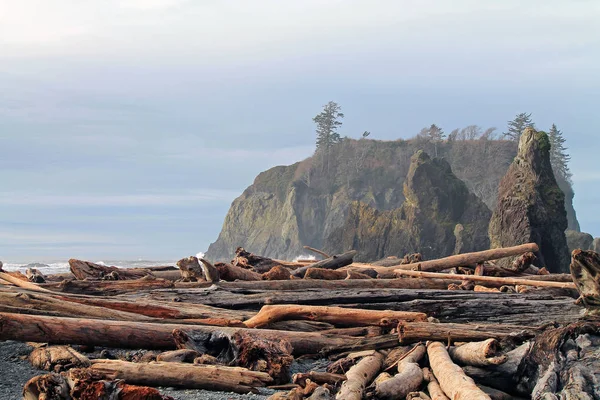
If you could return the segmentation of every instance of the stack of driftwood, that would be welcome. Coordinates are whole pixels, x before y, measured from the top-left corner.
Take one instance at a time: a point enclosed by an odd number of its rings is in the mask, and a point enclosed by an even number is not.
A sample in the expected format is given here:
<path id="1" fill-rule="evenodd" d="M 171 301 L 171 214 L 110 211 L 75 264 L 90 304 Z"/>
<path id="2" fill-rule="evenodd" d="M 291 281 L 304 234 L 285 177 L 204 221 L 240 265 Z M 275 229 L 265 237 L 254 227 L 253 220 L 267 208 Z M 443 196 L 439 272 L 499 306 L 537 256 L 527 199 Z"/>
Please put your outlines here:
<path id="1" fill-rule="evenodd" d="M 0 271 L 0 340 L 16 340 L 36 343 L 30 359 L 35 366 L 50 372 L 32 379 L 24 386 L 25 399 L 168 399 L 155 388 L 172 387 L 245 393 L 276 389 L 271 399 L 507 399 L 511 398 L 562 399 L 600 399 L 600 323 L 593 317 L 600 304 L 600 255 L 590 251 L 574 251 L 570 274 L 551 274 L 535 263 L 536 244 L 518 246 L 425 261 L 417 254 L 370 263 L 353 263 L 354 251 L 331 257 L 319 251 L 324 260 L 289 262 L 258 256 L 239 248 L 232 263 L 215 263 L 193 257 L 182 259 L 174 266 L 134 269 L 117 268 L 71 259 L 69 274 L 43 276 L 39 271 L 15 272 Z M 295 363 L 299 360 L 320 359 L 313 370 L 292 375 Z M 109 359 L 108 349 L 144 349 Z M 511 267 L 501 267 L 493 261 L 513 257 Z"/>

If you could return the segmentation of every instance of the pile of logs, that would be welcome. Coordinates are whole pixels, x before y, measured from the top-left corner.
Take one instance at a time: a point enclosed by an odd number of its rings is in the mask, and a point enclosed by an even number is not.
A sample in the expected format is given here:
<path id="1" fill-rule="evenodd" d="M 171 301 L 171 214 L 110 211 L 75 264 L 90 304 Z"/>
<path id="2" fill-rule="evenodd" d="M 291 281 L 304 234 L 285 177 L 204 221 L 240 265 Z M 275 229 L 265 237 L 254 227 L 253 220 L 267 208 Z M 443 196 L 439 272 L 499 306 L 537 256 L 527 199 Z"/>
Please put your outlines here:
<path id="1" fill-rule="evenodd" d="M 355 250 L 331 257 L 319 251 L 324 260 L 290 262 L 262 257 L 238 248 L 231 263 L 214 263 L 194 257 L 181 259 L 176 266 L 130 269 L 109 267 L 75 259 L 70 260 L 71 273 L 46 277 L 38 271 L 14 272 L 0 271 L 0 339 L 36 343 L 29 360 L 35 367 L 49 372 L 31 379 L 24 387 L 24 398 L 81 399 L 113 398 L 142 399 L 169 399 L 155 388 L 166 387 L 263 394 L 268 389 L 277 391 L 269 399 L 421 399 L 600 398 L 600 320 L 595 320 L 600 304 L 600 256 L 594 252 L 576 250 L 572 256 L 571 274 L 551 274 L 535 262 L 535 243 L 425 261 L 418 254 L 366 263 L 354 263 Z M 316 359 L 313 370 L 292 374 L 298 359 Z M 512 268 L 500 268 L 493 260 L 513 257 Z M 137 354 L 114 349 L 142 349 Z"/>

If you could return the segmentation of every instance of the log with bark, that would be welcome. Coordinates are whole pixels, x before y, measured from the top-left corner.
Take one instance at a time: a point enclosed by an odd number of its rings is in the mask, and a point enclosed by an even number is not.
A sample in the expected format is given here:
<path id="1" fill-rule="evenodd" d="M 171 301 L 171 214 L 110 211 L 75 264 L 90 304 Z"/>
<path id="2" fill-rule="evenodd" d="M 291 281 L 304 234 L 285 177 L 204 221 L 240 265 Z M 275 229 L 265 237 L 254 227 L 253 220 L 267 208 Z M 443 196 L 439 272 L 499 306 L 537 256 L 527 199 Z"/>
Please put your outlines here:
<path id="1" fill-rule="evenodd" d="M 338 269 L 351 264 L 357 252 L 353 250 L 337 255 L 331 257 L 321 261 L 305 266 L 299 268 L 293 271 L 293 275 L 302 279 L 309 268 L 317 268 L 334 269 Z"/>
<path id="2" fill-rule="evenodd" d="M 399 321 L 424 321 L 428 318 L 426 314 L 417 312 L 403 312 L 387 310 L 381 311 L 375 310 L 355 309 L 338 307 L 289 305 L 267 305 L 262 307 L 258 314 L 243 323 L 248 327 L 253 328 L 260 327 L 273 322 L 289 319 L 305 319 L 331 323 L 336 325 L 349 326 L 362 326 L 366 325 L 385 326 L 397 325 Z"/>

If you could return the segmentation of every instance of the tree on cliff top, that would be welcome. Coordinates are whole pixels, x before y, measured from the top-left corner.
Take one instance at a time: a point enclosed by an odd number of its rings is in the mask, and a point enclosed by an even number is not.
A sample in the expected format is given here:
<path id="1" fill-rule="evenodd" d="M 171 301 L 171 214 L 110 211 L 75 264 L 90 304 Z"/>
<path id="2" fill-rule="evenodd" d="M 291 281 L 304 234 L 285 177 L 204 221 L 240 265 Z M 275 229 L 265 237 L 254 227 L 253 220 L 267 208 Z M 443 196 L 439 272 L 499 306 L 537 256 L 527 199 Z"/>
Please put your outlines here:
<path id="1" fill-rule="evenodd" d="M 550 158 L 554 174 L 565 181 L 572 185 L 572 174 L 568 166 L 568 162 L 570 161 L 570 157 L 565 146 L 565 140 L 561 131 L 557 129 L 556 125 L 552 123 L 552 126 L 548 133 L 551 145 L 550 154 Z"/>
<path id="2" fill-rule="evenodd" d="M 532 121 L 531 117 L 531 113 L 519 113 L 513 120 L 508 122 L 508 128 L 507 132 L 502 133 L 504 137 L 515 141 L 518 141 L 522 133 L 525 129 L 529 127 L 533 128 L 536 126 Z"/>
<path id="3" fill-rule="evenodd" d="M 317 150 L 324 149 L 328 151 L 332 145 L 340 142 L 341 138 L 337 130 L 343 123 L 339 120 L 345 116 L 341 111 L 341 107 L 336 102 L 330 101 L 323 107 L 323 111 L 314 117 L 313 120 L 317 125 L 316 130 L 317 135 L 316 144 Z"/>

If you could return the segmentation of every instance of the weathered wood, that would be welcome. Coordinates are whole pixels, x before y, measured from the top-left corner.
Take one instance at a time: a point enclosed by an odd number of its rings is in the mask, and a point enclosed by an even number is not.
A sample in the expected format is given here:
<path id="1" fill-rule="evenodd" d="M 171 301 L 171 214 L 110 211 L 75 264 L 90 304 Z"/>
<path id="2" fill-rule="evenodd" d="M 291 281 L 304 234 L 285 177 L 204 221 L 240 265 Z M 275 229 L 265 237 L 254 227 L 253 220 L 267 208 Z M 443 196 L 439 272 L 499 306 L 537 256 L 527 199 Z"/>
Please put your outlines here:
<path id="1" fill-rule="evenodd" d="M 474 282 L 489 283 L 496 285 L 524 285 L 540 287 L 550 287 L 566 289 L 576 289 L 575 284 L 568 282 L 540 281 L 531 279 L 527 279 L 504 277 L 477 276 L 473 275 L 468 275 L 448 274 L 429 272 L 396 270 L 396 274 L 420 278 L 448 279 L 453 280 L 460 279 Z"/>
<path id="2" fill-rule="evenodd" d="M 398 373 L 391 378 L 377 384 L 374 391 L 377 398 L 383 399 L 394 400 L 404 399 L 410 393 L 416 390 L 421 386 L 423 379 L 423 373 L 418 363 L 425 354 L 427 350 L 423 344 L 418 344 L 401 358 L 398 363 Z"/>
<path id="3" fill-rule="evenodd" d="M 148 386 L 171 387 L 216 390 L 245 394 L 251 392 L 256 393 L 258 387 L 263 387 L 272 382 L 272 378 L 266 373 L 247 370 L 243 368 L 208 365 L 152 362 L 148 363 L 134 363 L 116 360 L 94 360 L 89 370 L 95 378 L 112 380 L 117 379 L 122 379 L 129 383 Z"/>
<path id="4" fill-rule="evenodd" d="M 539 249 L 537 243 L 529 243 L 522 245 L 504 248 L 499 248 L 476 252 L 460 254 L 434 260 L 423 261 L 415 263 L 395 266 L 395 269 L 408 270 L 414 270 L 434 272 L 461 266 L 474 266 L 479 263 L 487 261 L 500 259 L 520 255 L 529 252 L 537 252 Z"/>
<path id="5" fill-rule="evenodd" d="M 353 250 L 337 255 L 336 255 L 321 261 L 294 270 L 293 275 L 300 278 L 304 277 L 306 271 L 310 268 L 314 268 L 337 269 L 343 267 L 352 263 L 353 259 L 357 252 Z"/>
<path id="6" fill-rule="evenodd" d="M 267 272 L 272 268 L 278 265 L 288 264 L 279 260 L 275 260 L 270 258 L 264 257 L 247 252 L 244 248 L 238 247 L 236 250 L 236 256 L 232 262 L 233 266 L 238 266 L 244 268 L 252 268 L 252 270 L 259 273 L 263 273 Z"/>
<path id="7" fill-rule="evenodd" d="M 593 251 L 574 250 L 572 253 L 572 260 L 570 266 L 570 270 L 573 277 L 573 280 L 580 295 L 581 300 L 584 305 L 592 315 L 600 315 L 600 255 Z"/>
<path id="8" fill-rule="evenodd" d="M 280 265 L 279 265 L 272 268 L 267 272 L 262 274 L 262 279 L 265 280 L 290 280 L 291 278 L 291 274 L 290 270 Z"/>
<path id="9" fill-rule="evenodd" d="M 510 337 L 524 339 L 533 337 L 538 330 L 536 327 L 518 326 L 491 324 L 468 324 L 446 323 L 410 322 L 400 322 L 398 326 L 398 334 L 401 343 L 409 343 L 423 341 L 466 342 L 486 340 L 490 338 L 501 340 Z"/>
<path id="10" fill-rule="evenodd" d="M 191 257 L 184 258 L 177 261 L 177 266 L 179 267 L 182 279 L 193 282 L 198 281 L 204 281 L 204 274 L 199 262 L 198 258 L 194 256 L 189 256 Z"/>
<path id="11" fill-rule="evenodd" d="M 514 324 L 540 324 L 553 321 L 564 322 L 573 322 L 583 315 L 585 308 L 575 304 L 572 298 L 562 297 L 555 298 L 546 294 L 532 294 L 480 293 L 465 291 L 447 291 L 408 289 L 377 289 L 343 288 L 343 283 L 361 283 L 382 282 L 379 280 L 340 281 L 340 288 L 331 287 L 327 290 L 310 289 L 282 291 L 268 290 L 237 289 L 225 290 L 219 286 L 208 289 L 181 289 L 165 291 L 157 290 L 148 293 L 122 296 L 129 299 L 170 302 L 177 300 L 187 303 L 201 303 L 217 307 L 237 309 L 256 310 L 266 304 L 334 305 L 353 308 L 424 312 L 429 316 L 442 320 L 462 322 L 468 321 L 491 322 Z M 338 283 L 339 281 L 282 281 L 277 283 L 311 282 L 320 283 Z M 425 280 L 409 278 L 416 282 Z M 261 283 L 275 283 L 272 281 L 264 281 Z"/>
<path id="12" fill-rule="evenodd" d="M 179 349 L 177 350 L 169 351 L 161 353 L 156 356 L 156 361 L 161 362 L 177 362 L 192 363 L 196 358 L 200 356 L 198 352 L 188 349 Z"/>
<path id="13" fill-rule="evenodd" d="M 52 291 L 58 291 L 67 293 L 91 295 L 104 296 L 112 296 L 125 293 L 142 291 L 147 290 L 172 288 L 174 285 L 173 281 L 162 279 L 142 279 L 132 280 L 106 281 L 63 281 L 59 283 L 55 283 L 43 284 L 42 289 L 49 289 Z"/>
<path id="14" fill-rule="evenodd" d="M 91 366 L 90 360 L 85 356 L 76 351 L 70 347 L 66 346 L 52 346 L 48 347 L 39 347 L 33 350 L 28 357 L 30 362 L 35 368 L 49 371 L 58 372 L 72 368 L 82 368 Z"/>
<path id="15" fill-rule="evenodd" d="M 231 264 L 223 263 L 216 263 L 215 266 L 219 273 L 221 279 L 227 281 L 233 281 L 237 280 L 248 281 L 262 281 L 262 275 L 252 270 L 242 268 Z"/>
<path id="16" fill-rule="evenodd" d="M 331 257 L 331 256 L 324 252 L 315 248 L 308 246 L 303 246 L 303 248 L 310 251 L 320 255 L 326 259 Z"/>
<path id="17" fill-rule="evenodd" d="M 461 400 L 491 400 L 489 396 L 476 386 L 473 380 L 466 375 L 461 368 L 452 362 L 443 344 L 439 342 L 432 342 L 427 344 L 427 351 L 431 368 L 442 389 L 451 399 Z"/>
<path id="18" fill-rule="evenodd" d="M 30 379 L 25 385 L 23 391 L 23 400 L 29 400 L 47 399 L 58 400 L 67 400 L 71 399 L 69 386 L 66 378 L 56 373 L 36 376 Z"/>
<path id="19" fill-rule="evenodd" d="M 334 374 L 326 372 L 321 372 L 311 371 L 307 373 L 300 373 L 294 374 L 292 381 L 294 383 L 303 386 L 306 384 L 306 380 L 309 379 L 314 382 L 320 385 L 323 384 L 329 384 L 335 386 L 337 386 L 347 379 L 346 374 Z"/>
<path id="20" fill-rule="evenodd" d="M 380 353 L 376 353 L 373 355 L 365 357 L 352 367 L 350 369 L 346 374 L 347 380 L 343 382 L 342 386 L 336 396 L 336 399 L 341 400 L 362 400 L 364 392 L 369 383 L 371 382 L 380 370 L 384 360 L 384 356 Z"/>
<path id="21" fill-rule="evenodd" d="M 134 279 L 138 279 L 147 276 L 152 276 L 152 272 L 148 269 L 134 268 L 120 268 L 112 266 L 106 266 L 86 261 L 74 259 L 70 259 L 69 262 L 70 269 L 73 274 L 78 280 L 91 279 L 121 280 Z"/>
<path id="22" fill-rule="evenodd" d="M 45 283 L 46 279 L 44 275 L 38 269 L 32 268 L 27 268 L 26 273 L 26 275 L 29 281 L 33 283 Z"/>
<path id="23" fill-rule="evenodd" d="M 219 282 L 220 278 L 220 275 L 218 271 L 215 266 L 211 264 L 208 260 L 202 259 L 200 259 L 201 266 L 204 277 L 204 279 L 208 282 L 214 283 Z"/>
<path id="24" fill-rule="evenodd" d="M 368 349 L 380 349 L 394 347 L 399 343 L 396 335 L 385 335 L 374 337 L 356 337 L 316 332 L 299 332 L 236 328 L 219 328 L 203 326 L 180 326 L 172 332 L 178 348 L 186 348 L 195 350 L 200 353 L 205 353 L 225 359 L 229 359 L 235 350 L 235 345 L 231 338 L 237 333 L 243 333 L 253 337 L 269 340 L 286 340 L 293 346 L 292 354 L 296 356 L 305 355 L 326 355 L 348 351 L 356 351 Z"/>
<path id="25" fill-rule="evenodd" d="M 316 268 L 310 267 L 312 268 L 308 268 L 304 276 L 304 279 L 310 279 L 333 280 L 339 280 L 347 278 L 347 271 L 334 270 L 322 268 Z"/>
<path id="26" fill-rule="evenodd" d="M 427 385 L 427 389 L 432 400 L 450 400 L 446 395 L 440 386 L 439 383 L 432 372 L 430 368 L 423 368 L 424 380 L 428 382 Z"/>
<path id="27" fill-rule="evenodd" d="M 262 307 L 258 314 L 243 323 L 248 327 L 253 328 L 260 327 L 276 321 L 288 319 L 304 319 L 322 321 L 344 326 L 362 326 L 366 325 L 385 326 L 397 325 L 398 321 L 425 321 L 427 317 L 425 313 L 411 312 L 402 312 L 387 310 L 382 311 L 372 310 L 356 309 L 337 307 L 315 306 L 280 305 L 267 305 Z"/>
<path id="28" fill-rule="evenodd" d="M 37 285 L 37 284 L 29 282 L 25 277 L 25 281 L 24 279 L 16 278 L 8 273 L 4 272 L 0 272 L 0 279 L 1 279 L 14 285 L 23 288 L 39 292 L 48 292 L 50 291 Z"/>
<path id="29" fill-rule="evenodd" d="M 453 361 L 460 365 L 468 365 L 485 367 L 491 365 L 498 365 L 507 361 L 507 356 L 498 353 L 499 342 L 495 339 L 488 339 L 481 342 L 474 342 L 463 344 L 459 346 L 451 347 L 448 351 Z"/>

